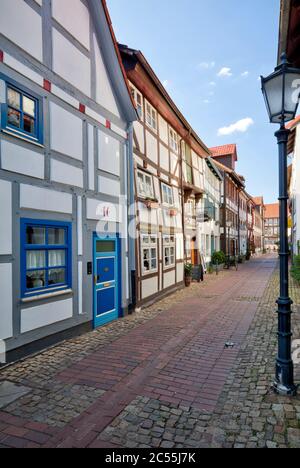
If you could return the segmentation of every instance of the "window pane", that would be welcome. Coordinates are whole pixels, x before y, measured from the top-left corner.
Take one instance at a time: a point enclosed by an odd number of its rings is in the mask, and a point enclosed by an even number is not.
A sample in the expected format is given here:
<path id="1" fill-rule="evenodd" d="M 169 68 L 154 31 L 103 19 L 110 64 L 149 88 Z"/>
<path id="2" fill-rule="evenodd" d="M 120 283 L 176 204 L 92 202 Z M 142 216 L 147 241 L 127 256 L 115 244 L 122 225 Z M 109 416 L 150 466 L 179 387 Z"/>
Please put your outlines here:
<path id="1" fill-rule="evenodd" d="M 46 241 L 45 240 L 45 228 L 29 226 L 27 226 L 26 231 L 26 243 L 29 245 L 45 245 Z"/>
<path id="2" fill-rule="evenodd" d="M 96 252 L 99 253 L 106 253 L 115 252 L 116 248 L 116 244 L 115 241 L 97 241 L 96 244 Z"/>
<path id="3" fill-rule="evenodd" d="M 144 185 L 144 180 L 142 174 L 139 173 L 138 176 L 138 188 L 139 194 L 143 196 L 145 194 Z"/>
<path id="4" fill-rule="evenodd" d="M 26 288 L 29 289 L 41 288 L 45 287 L 46 282 L 45 279 L 45 271 L 35 271 L 31 272 L 27 272 L 26 275 Z"/>
<path id="5" fill-rule="evenodd" d="M 144 249 L 143 254 L 143 259 L 144 271 L 150 271 L 150 267 L 149 254 L 149 250 Z"/>
<path id="6" fill-rule="evenodd" d="M 142 119 L 143 115 L 143 109 L 141 104 L 138 104 L 137 107 L 138 114 L 140 119 Z"/>
<path id="7" fill-rule="evenodd" d="M 66 240 L 65 239 L 65 229 L 59 228 L 49 228 L 48 231 L 48 244 L 51 245 L 65 245 Z"/>
<path id="8" fill-rule="evenodd" d="M 23 112 L 30 115 L 30 116 L 35 117 L 35 101 L 25 96 L 23 96 Z"/>
<path id="9" fill-rule="evenodd" d="M 34 134 L 35 132 L 35 120 L 32 118 L 28 116 L 24 115 L 23 118 L 23 129 L 28 133 Z"/>
<path id="10" fill-rule="evenodd" d="M 8 110 L 8 124 L 11 125 L 16 126 L 14 127 L 20 128 L 20 122 L 21 118 L 20 116 L 20 112 L 14 110 L 10 108 Z"/>
<path id="11" fill-rule="evenodd" d="M 20 109 L 21 95 L 16 91 L 10 88 L 8 88 L 8 105 L 13 107 L 17 109 Z"/>
<path id="12" fill-rule="evenodd" d="M 56 269 L 52 270 L 49 270 L 48 275 L 48 285 L 50 286 L 58 284 L 65 284 L 66 280 L 65 279 L 65 269 Z"/>
<path id="13" fill-rule="evenodd" d="M 42 268 L 46 266 L 45 255 L 45 251 L 27 251 L 26 254 L 26 267 L 27 269 L 31 269 Z"/>
<path id="14" fill-rule="evenodd" d="M 65 266 L 66 262 L 66 254 L 64 250 L 49 250 L 48 255 L 48 266 L 51 267 L 61 266 Z"/>

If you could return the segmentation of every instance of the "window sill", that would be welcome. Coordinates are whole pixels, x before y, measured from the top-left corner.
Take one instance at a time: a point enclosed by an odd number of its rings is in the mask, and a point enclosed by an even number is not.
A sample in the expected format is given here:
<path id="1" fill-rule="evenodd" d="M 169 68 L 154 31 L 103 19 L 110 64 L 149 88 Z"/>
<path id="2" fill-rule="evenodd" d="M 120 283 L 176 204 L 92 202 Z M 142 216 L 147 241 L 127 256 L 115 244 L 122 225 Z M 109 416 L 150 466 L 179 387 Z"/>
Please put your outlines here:
<path id="1" fill-rule="evenodd" d="M 146 125 L 147 129 L 149 129 L 156 137 L 158 133 L 158 132 L 157 128 L 152 127 L 146 120 Z"/>
<path id="2" fill-rule="evenodd" d="M 66 290 L 62 290 L 49 293 L 42 294 L 25 298 L 24 298 L 20 301 L 25 304 L 28 303 L 35 302 L 46 299 L 50 299 L 56 297 L 65 295 L 73 293 L 73 290 L 71 289 L 64 289 Z"/>
<path id="3" fill-rule="evenodd" d="M 27 138 L 5 129 L 2 129 L 1 132 L 2 133 L 10 136 L 22 141 L 24 141 L 40 148 L 44 148 L 44 145 L 41 144 L 36 141 L 32 140 Z"/>
<path id="4" fill-rule="evenodd" d="M 143 272 L 142 275 L 143 278 L 146 278 L 152 275 L 156 275 L 158 274 L 158 270 L 156 270 L 158 269 L 147 272 Z"/>
<path id="5" fill-rule="evenodd" d="M 164 271 L 166 272 L 172 270 L 174 270 L 176 267 L 175 263 L 174 265 L 172 265 L 168 266 L 164 265 Z"/>

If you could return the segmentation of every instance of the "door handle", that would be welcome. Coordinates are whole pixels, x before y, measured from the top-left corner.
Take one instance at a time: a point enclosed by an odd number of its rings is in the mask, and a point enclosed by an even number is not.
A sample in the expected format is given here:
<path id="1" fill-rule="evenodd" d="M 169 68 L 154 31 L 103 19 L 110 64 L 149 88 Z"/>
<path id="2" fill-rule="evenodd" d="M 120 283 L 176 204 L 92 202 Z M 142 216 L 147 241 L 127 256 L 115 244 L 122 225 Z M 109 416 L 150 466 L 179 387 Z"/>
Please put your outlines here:
<path id="1" fill-rule="evenodd" d="M 97 285 L 99 281 L 100 277 L 101 276 L 95 275 L 94 276 L 94 284 Z"/>

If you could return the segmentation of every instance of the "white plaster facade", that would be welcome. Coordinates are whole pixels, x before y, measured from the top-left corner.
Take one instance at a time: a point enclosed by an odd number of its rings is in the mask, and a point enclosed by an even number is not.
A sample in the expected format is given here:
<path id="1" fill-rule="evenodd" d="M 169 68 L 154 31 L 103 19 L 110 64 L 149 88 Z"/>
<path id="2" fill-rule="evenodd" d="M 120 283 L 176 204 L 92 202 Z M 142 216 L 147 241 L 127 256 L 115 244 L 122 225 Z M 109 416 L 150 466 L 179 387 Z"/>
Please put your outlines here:
<path id="1" fill-rule="evenodd" d="M 96 0 L 45 0 L 41 1 L 3 0 L 1 4 L 0 27 L 0 93 L 1 119 L 0 146 L 1 150 L 0 173 L 0 293 L 1 297 L 0 338 L 6 340 L 6 348 L 10 352 L 34 342 L 56 335 L 62 337 L 65 331 L 91 327 L 93 320 L 93 277 L 87 269 L 87 264 L 93 261 L 93 236 L 95 231 L 120 236 L 120 314 L 125 313 L 130 301 L 129 243 L 127 237 L 127 200 L 129 188 L 127 177 L 131 154 L 130 130 L 136 114 L 118 56 L 104 3 Z M 70 224 L 72 231 L 70 275 L 72 275 L 70 289 L 46 291 L 42 294 L 25 297 L 21 294 L 23 272 L 20 265 L 22 253 L 20 227 L 23 219 L 38 220 Z M 39 138 L 34 138 L 19 127 L 5 126 L 10 110 L 7 90 L 12 86 L 22 95 L 31 97 L 35 104 L 35 130 L 38 126 Z M 123 201 L 120 208 L 120 195 Z"/>
<path id="2" fill-rule="evenodd" d="M 221 250 L 220 245 L 220 214 L 221 200 L 222 182 L 223 180 L 221 174 L 212 160 L 206 160 L 204 163 L 204 189 L 205 193 L 202 200 L 201 199 L 200 217 L 198 221 L 198 236 L 201 254 L 203 255 L 206 263 L 209 264 L 212 259 L 212 254 Z"/>
<path id="3" fill-rule="evenodd" d="M 300 127 L 298 123 L 293 130 L 295 134 L 295 138 L 293 147 L 293 151 L 290 155 L 292 159 L 292 168 L 289 191 L 290 191 L 291 211 L 292 223 L 291 240 L 292 244 L 292 248 L 294 255 L 300 255 Z"/>

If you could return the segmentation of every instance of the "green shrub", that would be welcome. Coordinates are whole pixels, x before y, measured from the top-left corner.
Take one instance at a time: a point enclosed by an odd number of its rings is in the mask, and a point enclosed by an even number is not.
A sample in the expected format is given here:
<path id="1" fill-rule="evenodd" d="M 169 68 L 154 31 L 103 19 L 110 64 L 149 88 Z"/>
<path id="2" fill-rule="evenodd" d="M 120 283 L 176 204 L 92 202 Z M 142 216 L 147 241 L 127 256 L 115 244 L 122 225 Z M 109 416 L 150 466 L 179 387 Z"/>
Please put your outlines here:
<path id="1" fill-rule="evenodd" d="M 220 252 L 214 252 L 212 256 L 212 264 L 215 265 L 221 265 L 225 263 L 226 259 L 226 257 L 223 251 L 218 251 Z"/>
<path id="2" fill-rule="evenodd" d="M 293 260 L 293 264 L 291 270 L 291 274 L 294 279 L 299 282 L 300 282 L 300 255 L 296 256 L 294 256 Z"/>
<path id="3" fill-rule="evenodd" d="M 191 277 L 192 275 L 193 269 L 193 265 L 189 263 L 186 263 L 184 267 L 184 272 L 186 277 Z"/>

